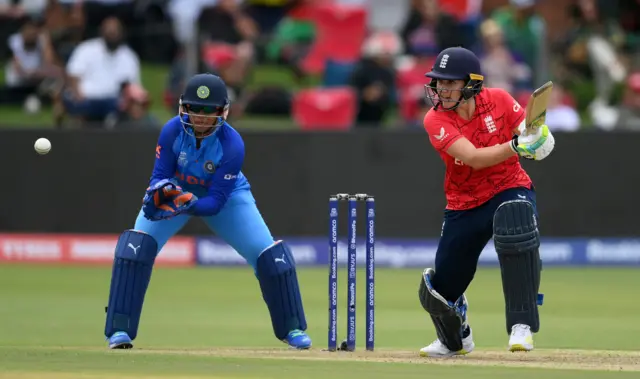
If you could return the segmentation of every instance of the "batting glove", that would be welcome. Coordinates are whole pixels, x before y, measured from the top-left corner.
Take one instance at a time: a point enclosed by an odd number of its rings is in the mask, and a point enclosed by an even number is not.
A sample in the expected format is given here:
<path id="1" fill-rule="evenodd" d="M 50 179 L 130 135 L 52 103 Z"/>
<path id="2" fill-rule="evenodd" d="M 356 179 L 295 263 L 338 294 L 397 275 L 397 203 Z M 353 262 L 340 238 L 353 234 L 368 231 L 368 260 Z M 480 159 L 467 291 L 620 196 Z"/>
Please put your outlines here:
<path id="1" fill-rule="evenodd" d="M 514 136 L 511 142 L 511 146 L 512 150 L 525 159 L 536 160 L 541 160 L 547 157 L 555 147 L 555 140 L 547 125 L 543 125 L 530 134 L 526 131 L 519 136 L 518 135 Z"/>

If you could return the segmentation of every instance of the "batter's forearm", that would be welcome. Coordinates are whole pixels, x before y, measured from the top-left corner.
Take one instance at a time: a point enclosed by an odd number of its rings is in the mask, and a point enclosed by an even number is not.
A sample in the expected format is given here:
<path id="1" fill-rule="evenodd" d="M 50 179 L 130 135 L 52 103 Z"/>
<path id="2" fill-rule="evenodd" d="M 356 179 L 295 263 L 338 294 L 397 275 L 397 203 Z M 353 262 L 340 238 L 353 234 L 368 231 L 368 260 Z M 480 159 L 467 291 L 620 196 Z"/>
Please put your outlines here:
<path id="1" fill-rule="evenodd" d="M 476 149 L 469 161 L 464 163 L 475 169 L 482 169 L 496 165 L 516 155 L 512 147 L 512 141 L 505 143 L 488 147 L 480 148 Z"/>

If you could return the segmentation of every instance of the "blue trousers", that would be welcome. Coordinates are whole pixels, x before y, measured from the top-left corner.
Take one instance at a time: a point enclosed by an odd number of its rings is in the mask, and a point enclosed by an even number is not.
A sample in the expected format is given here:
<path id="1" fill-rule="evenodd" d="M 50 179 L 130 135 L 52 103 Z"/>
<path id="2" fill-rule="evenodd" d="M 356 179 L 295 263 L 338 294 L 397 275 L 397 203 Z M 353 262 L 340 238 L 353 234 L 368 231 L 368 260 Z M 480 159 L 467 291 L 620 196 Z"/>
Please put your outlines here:
<path id="1" fill-rule="evenodd" d="M 258 257 L 268 247 L 273 244 L 274 240 L 257 207 L 252 193 L 248 189 L 233 193 L 219 213 L 213 216 L 203 217 L 203 220 L 214 233 L 238 252 L 255 270 Z M 187 215 L 179 215 L 169 220 L 152 221 L 145 218 L 141 209 L 135 224 L 134 229 L 147 233 L 154 237 L 158 244 L 159 252 L 167 241 L 179 231 L 189 220 L 193 216 Z"/>
<path id="2" fill-rule="evenodd" d="M 70 115 L 88 117 L 94 117 L 103 118 L 110 114 L 118 110 L 118 98 L 92 99 L 86 99 L 79 101 L 72 98 L 68 92 L 65 92 L 62 98 L 65 109 Z"/>
<path id="3" fill-rule="evenodd" d="M 454 302 L 464 293 L 474 277 L 480 255 L 487 244 L 493 236 L 493 218 L 497 209 L 503 202 L 511 200 L 526 200 L 532 203 L 537 219 L 536 196 L 534 189 L 520 187 L 506 190 L 497 194 L 491 199 L 478 207 L 472 209 L 456 211 L 452 210 L 445 210 L 442 232 L 435 258 L 435 275 L 432 281 L 433 288 L 447 300 Z"/>

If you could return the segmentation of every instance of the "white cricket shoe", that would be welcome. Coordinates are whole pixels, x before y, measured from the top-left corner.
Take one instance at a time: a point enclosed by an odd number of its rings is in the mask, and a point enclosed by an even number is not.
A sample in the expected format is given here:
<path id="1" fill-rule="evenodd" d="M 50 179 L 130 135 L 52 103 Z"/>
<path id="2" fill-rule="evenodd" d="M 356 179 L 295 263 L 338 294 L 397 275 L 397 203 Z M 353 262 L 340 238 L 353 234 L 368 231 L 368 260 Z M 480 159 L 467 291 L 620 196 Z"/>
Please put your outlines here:
<path id="1" fill-rule="evenodd" d="M 517 324 L 512 327 L 512 329 L 509 341 L 509 351 L 514 352 L 519 351 L 523 351 L 527 352 L 534 349 L 533 342 L 533 336 L 531 331 L 530 326 L 522 324 Z"/>
<path id="2" fill-rule="evenodd" d="M 437 358 L 444 357 L 449 357 L 459 355 L 464 355 L 468 354 L 474 350 L 475 346 L 472 334 L 470 330 L 470 334 L 462 340 L 463 344 L 463 349 L 458 351 L 452 351 L 447 348 L 438 338 L 432 343 L 424 348 L 420 349 L 420 356 L 425 357 L 433 357 Z"/>

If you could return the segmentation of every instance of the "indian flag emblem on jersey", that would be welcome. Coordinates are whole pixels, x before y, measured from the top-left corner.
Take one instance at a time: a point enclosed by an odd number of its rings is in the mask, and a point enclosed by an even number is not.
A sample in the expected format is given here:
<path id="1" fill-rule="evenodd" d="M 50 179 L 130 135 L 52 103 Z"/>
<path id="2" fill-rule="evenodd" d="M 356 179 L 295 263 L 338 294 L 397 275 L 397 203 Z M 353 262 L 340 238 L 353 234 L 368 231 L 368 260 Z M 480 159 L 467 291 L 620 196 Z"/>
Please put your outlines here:
<path id="1" fill-rule="evenodd" d="M 200 86 L 197 90 L 197 96 L 202 99 L 205 99 L 209 97 L 210 93 L 210 91 L 208 87 L 204 86 Z"/>

